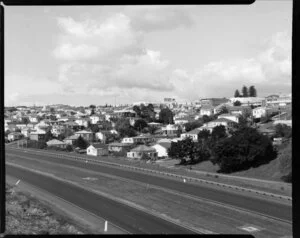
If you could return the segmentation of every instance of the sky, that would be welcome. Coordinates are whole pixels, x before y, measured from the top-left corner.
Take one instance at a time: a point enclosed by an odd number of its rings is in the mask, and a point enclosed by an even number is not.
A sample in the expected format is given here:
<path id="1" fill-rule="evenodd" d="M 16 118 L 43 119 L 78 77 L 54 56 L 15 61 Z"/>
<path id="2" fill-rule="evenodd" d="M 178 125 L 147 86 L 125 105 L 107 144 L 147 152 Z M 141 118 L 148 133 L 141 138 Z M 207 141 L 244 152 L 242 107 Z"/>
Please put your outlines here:
<path id="1" fill-rule="evenodd" d="M 162 102 L 165 97 L 172 97 L 181 102 L 188 102 L 207 97 L 233 97 L 235 90 L 254 85 L 257 91 L 258 96 L 263 97 L 272 94 L 291 93 L 292 0 L 267 1 L 259 0 L 250 5 L 227 5 L 133 6 L 5 6 L 5 106 L 58 104 L 81 105 L 128 104 L 141 101 Z"/>

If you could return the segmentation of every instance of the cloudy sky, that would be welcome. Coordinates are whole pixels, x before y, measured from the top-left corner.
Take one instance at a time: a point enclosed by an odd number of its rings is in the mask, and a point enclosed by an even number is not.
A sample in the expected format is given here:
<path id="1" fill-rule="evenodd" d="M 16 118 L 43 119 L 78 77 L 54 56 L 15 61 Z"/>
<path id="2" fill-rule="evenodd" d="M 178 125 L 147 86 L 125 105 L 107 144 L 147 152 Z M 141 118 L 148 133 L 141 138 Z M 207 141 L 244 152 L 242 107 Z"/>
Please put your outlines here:
<path id="1" fill-rule="evenodd" d="M 250 86 L 254 84 L 260 97 L 275 93 L 291 93 L 291 42 L 292 20 L 292 1 L 286 0 L 278 1 L 258 1 L 251 5 L 217 6 L 91 6 L 45 7 L 41 6 L 17 7 L 5 7 L 5 102 L 6 106 L 60 103 L 74 105 L 129 103 L 140 101 L 160 102 L 165 97 L 175 97 L 178 101 L 187 102 L 203 97 L 232 97 L 236 89 L 241 89 L 243 85 Z"/>

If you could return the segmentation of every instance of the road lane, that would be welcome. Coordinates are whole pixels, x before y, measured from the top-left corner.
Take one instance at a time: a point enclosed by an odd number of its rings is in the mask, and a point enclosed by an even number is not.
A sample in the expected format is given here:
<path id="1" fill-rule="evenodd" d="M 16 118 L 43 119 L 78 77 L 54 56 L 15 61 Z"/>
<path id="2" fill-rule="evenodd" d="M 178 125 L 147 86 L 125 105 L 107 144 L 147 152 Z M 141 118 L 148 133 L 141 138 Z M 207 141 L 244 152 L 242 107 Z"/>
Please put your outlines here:
<path id="1" fill-rule="evenodd" d="M 118 202 L 112 200 L 68 183 L 64 183 L 64 182 L 23 169 L 8 165 L 6 165 L 6 171 L 8 175 L 21 179 L 28 183 L 41 188 L 84 209 L 101 217 L 134 234 L 195 234 L 194 232 L 178 225 L 160 218 L 146 213 Z"/>
<path id="2" fill-rule="evenodd" d="M 18 154 L 22 156 L 26 155 L 36 159 L 50 161 L 67 165 L 77 166 L 81 168 L 83 167 L 90 170 L 103 173 L 112 174 L 121 177 L 155 185 L 185 193 L 202 198 L 209 199 L 218 202 L 238 207 L 270 216 L 289 221 L 292 221 L 292 207 L 286 204 L 275 203 L 266 199 L 256 198 L 251 196 L 247 196 L 247 194 L 239 194 L 217 189 L 213 187 L 204 186 L 201 184 L 191 184 L 152 175 L 148 174 L 142 174 L 134 171 L 130 171 L 119 168 L 106 166 L 98 164 L 97 165 L 78 161 L 65 160 L 60 158 L 56 158 L 48 155 L 39 155 L 31 154 L 29 150 L 25 153 L 21 151 L 13 151 L 14 154 Z M 12 151 L 8 152 L 12 154 Z"/>

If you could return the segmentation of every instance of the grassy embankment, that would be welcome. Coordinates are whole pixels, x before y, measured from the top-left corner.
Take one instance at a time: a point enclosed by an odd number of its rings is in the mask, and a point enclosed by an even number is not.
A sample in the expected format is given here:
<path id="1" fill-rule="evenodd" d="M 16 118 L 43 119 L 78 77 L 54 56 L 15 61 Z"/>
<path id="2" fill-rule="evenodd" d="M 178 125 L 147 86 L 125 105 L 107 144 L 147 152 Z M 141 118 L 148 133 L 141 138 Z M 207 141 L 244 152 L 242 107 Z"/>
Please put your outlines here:
<path id="1" fill-rule="evenodd" d="M 50 207 L 48 207 L 44 204 L 29 194 L 20 192 L 15 192 L 13 186 L 7 184 L 6 187 L 6 234 L 39 234 L 37 235 L 46 234 L 81 234 L 85 233 L 84 229 L 75 227 L 75 226 L 69 218 L 53 213 Z"/>

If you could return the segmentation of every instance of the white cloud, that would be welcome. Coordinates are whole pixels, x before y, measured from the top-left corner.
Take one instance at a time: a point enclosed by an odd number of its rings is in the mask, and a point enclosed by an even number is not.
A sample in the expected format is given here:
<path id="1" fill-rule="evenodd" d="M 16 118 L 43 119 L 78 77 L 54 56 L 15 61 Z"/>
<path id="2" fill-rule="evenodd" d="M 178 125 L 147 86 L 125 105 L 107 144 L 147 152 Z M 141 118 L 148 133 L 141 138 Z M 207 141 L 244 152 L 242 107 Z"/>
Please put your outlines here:
<path id="1" fill-rule="evenodd" d="M 172 82 L 175 86 L 177 92 L 181 97 L 195 99 L 198 97 L 213 96 L 231 96 L 235 89 L 239 89 L 244 85 L 256 85 L 257 89 L 264 93 L 272 93 L 277 87 L 277 91 L 288 90 L 291 83 L 291 36 L 286 32 L 279 32 L 271 37 L 265 50 L 260 54 L 253 58 L 243 58 L 232 60 L 225 60 L 217 62 L 212 62 L 199 69 L 194 72 L 187 72 L 181 69 L 176 69 L 173 73 Z"/>

